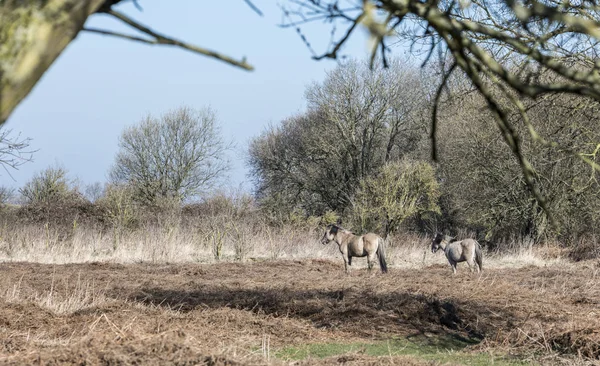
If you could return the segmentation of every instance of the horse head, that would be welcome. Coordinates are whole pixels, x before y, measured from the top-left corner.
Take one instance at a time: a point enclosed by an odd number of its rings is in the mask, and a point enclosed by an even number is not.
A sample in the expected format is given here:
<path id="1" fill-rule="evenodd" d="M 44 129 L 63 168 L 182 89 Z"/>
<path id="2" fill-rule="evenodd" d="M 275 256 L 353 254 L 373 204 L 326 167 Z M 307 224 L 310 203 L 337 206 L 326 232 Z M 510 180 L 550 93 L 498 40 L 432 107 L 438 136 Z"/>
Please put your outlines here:
<path id="1" fill-rule="evenodd" d="M 331 224 L 326 227 L 326 230 L 321 240 L 321 244 L 325 245 L 334 240 L 339 228 L 337 225 Z"/>
<path id="2" fill-rule="evenodd" d="M 432 253 L 436 253 L 439 249 L 445 249 L 442 247 L 444 247 L 442 243 L 445 239 L 445 237 L 444 235 L 440 233 L 436 233 L 432 241 L 432 245 L 431 249 Z"/>

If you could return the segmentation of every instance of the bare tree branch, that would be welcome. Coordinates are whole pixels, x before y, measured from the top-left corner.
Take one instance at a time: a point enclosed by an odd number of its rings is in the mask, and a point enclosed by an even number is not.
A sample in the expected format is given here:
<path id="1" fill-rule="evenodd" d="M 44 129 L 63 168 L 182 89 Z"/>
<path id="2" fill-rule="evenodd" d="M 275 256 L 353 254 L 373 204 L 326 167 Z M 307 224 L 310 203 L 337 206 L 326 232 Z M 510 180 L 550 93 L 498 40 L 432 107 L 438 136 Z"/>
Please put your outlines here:
<path id="1" fill-rule="evenodd" d="M 261 10 L 255 5 L 254 5 L 252 1 L 248 0 L 244 0 L 245 3 L 254 11 L 258 14 L 258 15 L 263 16 L 263 14 Z"/>
<path id="2" fill-rule="evenodd" d="M 453 62 L 449 69 L 444 72 L 441 82 L 438 87 L 435 94 L 432 113 L 431 124 L 430 136 L 431 142 L 431 156 L 433 161 L 437 161 L 438 158 L 437 153 L 437 139 L 436 135 L 437 129 L 438 109 L 440 101 L 443 91 L 447 86 L 447 81 L 448 79 L 456 68 L 457 64 L 456 62 Z"/>
<path id="3" fill-rule="evenodd" d="M 144 38 L 117 32 L 91 27 L 84 27 L 83 31 L 105 35 L 107 35 L 119 38 L 123 38 L 127 40 L 139 42 L 153 45 L 159 43 L 155 40 L 151 40 Z"/>
<path id="4" fill-rule="evenodd" d="M 145 26 L 135 21 L 124 14 L 111 9 L 106 12 L 106 13 L 116 18 L 143 33 L 154 38 L 152 41 L 143 43 L 167 45 L 176 46 L 190 51 L 208 56 L 247 70 L 253 70 L 254 68 L 246 62 L 245 57 L 241 60 L 236 60 L 230 57 L 217 52 L 189 44 L 164 35 L 156 32 Z M 140 39 L 128 38 L 134 40 L 138 41 Z"/>
<path id="5" fill-rule="evenodd" d="M 361 19 L 365 14 L 361 13 L 353 22 L 351 26 L 347 31 L 345 35 L 337 42 L 335 44 L 332 50 L 329 52 L 320 56 L 313 57 L 313 59 L 318 60 L 325 58 L 329 58 L 336 59 L 337 57 L 337 53 L 341 47 L 347 40 L 353 32 L 355 27 L 359 24 Z"/>
<path id="6" fill-rule="evenodd" d="M 38 150 L 32 150 L 30 147 L 31 138 L 22 138 L 20 134 L 11 137 L 12 130 L 4 129 L 0 129 L 0 164 L 7 174 L 12 177 L 9 168 L 17 170 L 22 165 L 33 160 L 33 154 Z"/>

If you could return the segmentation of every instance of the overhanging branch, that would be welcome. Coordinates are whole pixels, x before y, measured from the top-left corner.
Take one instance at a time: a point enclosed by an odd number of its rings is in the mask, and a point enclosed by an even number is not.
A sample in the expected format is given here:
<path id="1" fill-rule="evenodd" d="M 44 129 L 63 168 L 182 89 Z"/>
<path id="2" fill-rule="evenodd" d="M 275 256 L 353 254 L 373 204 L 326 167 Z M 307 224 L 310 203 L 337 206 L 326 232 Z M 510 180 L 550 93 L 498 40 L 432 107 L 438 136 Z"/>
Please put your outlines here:
<path id="1" fill-rule="evenodd" d="M 215 51 L 189 44 L 157 32 L 123 14 L 112 9 L 108 9 L 105 13 L 121 21 L 152 38 L 153 39 L 146 39 L 121 33 L 111 31 L 92 28 L 84 28 L 83 30 L 95 33 L 119 37 L 148 44 L 165 45 L 169 45 L 178 47 L 196 53 L 220 60 L 231 65 L 247 70 L 252 70 L 255 68 L 246 62 L 245 57 L 241 60 L 237 60 Z"/>

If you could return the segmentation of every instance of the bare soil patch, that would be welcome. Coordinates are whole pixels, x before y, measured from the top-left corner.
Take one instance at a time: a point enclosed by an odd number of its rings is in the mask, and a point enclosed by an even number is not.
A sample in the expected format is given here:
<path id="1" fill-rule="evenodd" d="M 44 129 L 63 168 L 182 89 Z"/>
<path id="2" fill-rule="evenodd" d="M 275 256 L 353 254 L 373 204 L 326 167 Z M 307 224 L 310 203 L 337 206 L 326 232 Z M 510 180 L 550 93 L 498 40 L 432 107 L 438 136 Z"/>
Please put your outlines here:
<path id="1" fill-rule="evenodd" d="M 452 337 L 473 343 L 472 352 L 495 350 L 534 357 L 543 363 L 552 363 L 551 354 L 591 361 L 600 359 L 600 289 L 598 276 L 600 267 L 596 261 L 558 268 L 488 269 L 480 275 L 469 274 L 464 269 L 452 278 L 448 266 L 434 266 L 420 270 L 391 269 L 387 275 L 359 269 L 345 276 L 340 263 L 321 260 L 296 260 L 247 263 L 191 264 L 116 264 L 98 263 L 55 265 L 24 263 L 0 263 L 0 364 L 180 364 L 200 364 L 221 365 L 285 363 L 271 356 L 278 348 L 312 343 L 376 341 L 402 337 Z M 351 355 L 318 360 L 307 360 L 302 363 L 335 364 L 429 364 L 418 359 Z"/>

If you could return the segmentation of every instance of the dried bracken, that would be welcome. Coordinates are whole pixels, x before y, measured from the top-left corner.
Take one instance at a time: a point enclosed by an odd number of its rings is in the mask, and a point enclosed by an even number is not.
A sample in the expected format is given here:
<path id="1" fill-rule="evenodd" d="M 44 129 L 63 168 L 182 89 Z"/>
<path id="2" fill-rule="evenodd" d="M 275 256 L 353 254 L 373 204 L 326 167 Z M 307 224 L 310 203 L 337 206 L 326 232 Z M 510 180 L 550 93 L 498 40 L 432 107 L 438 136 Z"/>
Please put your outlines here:
<path id="1" fill-rule="evenodd" d="M 272 352 L 290 345 L 335 342 L 368 342 L 415 335 L 456 336 L 479 342 L 469 352 L 502 351 L 525 355 L 535 353 L 542 359 L 566 357 L 583 361 L 600 357 L 600 322 L 597 315 L 600 293 L 597 279 L 598 263 L 592 262 L 577 266 L 488 269 L 480 276 L 464 274 L 453 277 L 449 287 L 448 268 L 439 265 L 417 270 L 393 270 L 387 275 L 366 276 L 364 268 L 344 276 L 338 263 L 309 259 L 300 261 L 268 261 L 250 264 L 224 263 L 209 265 L 158 265 L 142 264 L 128 265 L 93 263 L 56 266 L 39 264 L 5 263 L 0 267 L 0 330 L 1 338 L 0 357 L 13 363 L 88 363 L 155 364 L 276 364 L 283 362 L 265 352 L 265 338 Z M 402 356 L 378 357 L 355 353 L 308 363 L 331 364 L 345 361 L 356 364 L 420 364 L 419 360 Z M 55 311 L 58 299 L 82 298 L 71 294 L 93 284 L 92 299 L 71 313 Z M 51 290 L 56 301 L 50 306 L 35 300 Z"/>

